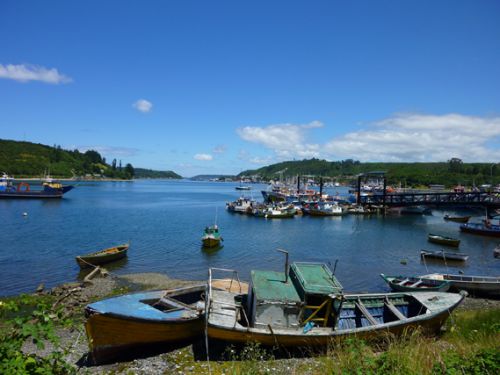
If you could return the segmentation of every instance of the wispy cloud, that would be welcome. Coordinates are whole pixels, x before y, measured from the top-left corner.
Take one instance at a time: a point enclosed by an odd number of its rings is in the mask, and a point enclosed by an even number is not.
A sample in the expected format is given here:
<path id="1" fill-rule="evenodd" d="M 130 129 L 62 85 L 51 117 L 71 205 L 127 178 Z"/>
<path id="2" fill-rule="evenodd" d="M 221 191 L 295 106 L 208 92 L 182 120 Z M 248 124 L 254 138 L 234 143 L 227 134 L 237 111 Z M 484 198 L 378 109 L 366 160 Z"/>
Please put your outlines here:
<path id="1" fill-rule="evenodd" d="M 237 129 L 237 134 L 244 140 L 258 144 L 270 149 L 274 152 L 281 158 L 287 158 L 298 157 L 302 158 L 317 157 L 320 155 L 320 144 L 307 143 L 307 132 L 311 129 L 323 127 L 322 123 L 317 120 L 307 124 L 290 124 L 290 123 L 270 125 L 265 127 L 260 127 L 248 126 Z"/>
<path id="2" fill-rule="evenodd" d="M 500 160 L 499 150 L 489 144 L 500 137 L 500 117 L 477 117 L 458 114 L 434 115 L 409 113 L 411 114 L 398 114 L 372 124 L 369 129 L 352 132 L 331 140 L 324 147 L 324 153 L 339 158 L 353 158 L 364 161 L 445 161 L 455 156 L 470 162 L 479 161 Z"/>
<path id="3" fill-rule="evenodd" d="M 140 99 L 135 102 L 134 102 L 132 106 L 139 111 L 143 113 L 147 113 L 151 111 L 153 106 L 153 104 L 149 101 L 144 99 Z"/>
<path id="4" fill-rule="evenodd" d="M 57 69 L 53 68 L 46 68 L 41 66 L 26 64 L 15 65 L 11 64 L 6 65 L 0 64 L 0 78 L 9 79 L 21 82 L 38 81 L 50 84 L 60 84 L 73 82 L 71 78 L 63 74 L 59 73 Z"/>
<path id="5" fill-rule="evenodd" d="M 224 153 L 227 149 L 228 148 L 224 145 L 217 145 L 212 151 L 213 153 L 220 154 Z"/>
<path id="6" fill-rule="evenodd" d="M 205 154 L 201 153 L 199 154 L 195 154 L 193 158 L 197 160 L 204 161 L 209 161 L 213 159 L 213 156 L 209 154 Z"/>
<path id="7" fill-rule="evenodd" d="M 67 149 L 77 149 L 81 152 L 85 152 L 89 150 L 93 150 L 99 152 L 103 156 L 108 157 L 106 158 L 113 157 L 129 157 L 137 155 L 139 151 L 139 149 L 127 147 L 119 147 L 109 146 L 95 145 L 93 146 L 77 146 L 67 147 Z"/>

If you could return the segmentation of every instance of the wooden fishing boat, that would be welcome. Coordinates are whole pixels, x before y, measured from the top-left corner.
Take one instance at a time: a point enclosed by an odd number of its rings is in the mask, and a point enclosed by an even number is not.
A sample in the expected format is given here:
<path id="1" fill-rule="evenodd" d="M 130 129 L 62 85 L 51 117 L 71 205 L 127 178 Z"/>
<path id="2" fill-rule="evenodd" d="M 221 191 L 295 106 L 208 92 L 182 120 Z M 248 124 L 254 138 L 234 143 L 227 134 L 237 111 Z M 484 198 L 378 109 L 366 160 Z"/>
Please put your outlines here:
<path id="1" fill-rule="evenodd" d="M 118 260 L 124 258 L 127 254 L 129 244 L 123 244 L 85 255 L 77 256 L 76 260 L 80 268 L 86 268 L 107 263 Z"/>
<path id="2" fill-rule="evenodd" d="M 219 231 L 219 229 L 217 225 L 213 225 L 215 226 L 206 227 L 203 234 L 202 239 L 202 243 L 204 247 L 206 247 L 210 248 L 220 246 L 221 241 L 223 241 L 223 239 Z"/>
<path id="3" fill-rule="evenodd" d="M 285 206 L 271 206 L 262 208 L 258 208 L 253 211 L 253 215 L 257 217 L 262 217 L 270 219 L 273 218 L 292 218 L 296 215 L 296 210 L 293 205 L 289 205 Z"/>
<path id="4" fill-rule="evenodd" d="M 473 296 L 480 296 L 494 298 L 500 298 L 500 277 L 482 276 L 477 276 L 459 275 L 435 273 L 426 275 L 420 276 L 423 280 L 436 281 L 448 281 L 450 284 L 450 291 L 457 292 L 464 290 Z"/>
<path id="5" fill-rule="evenodd" d="M 443 280 L 435 280 L 427 279 L 425 280 L 420 277 L 410 276 L 387 276 L 382 274 L 380 275 L 393 291 L 400 292 L 434 291 L 439 292 L 446 292 L 450 287 L 450 282 Z"/>
<path id="6" fill-rule="evenodd" d="M 480 223 L 467 223 L 460 225 L 460 230 L 464 232 L 469 233 L 487 236 L 500 237 L 500 225 L 496 224 L 491 224 L 489 220 L 487 220 Z"/>
<path id="7" fill-rule="evenodd" d="M 446 214 L 443 218 L 444 220 L 449 221 L 464 223 L 467 223 L 471 217 L 472 216 L 451 216 Z"/>
<path id="8" fill-rule="evenodd" d="M 458 247 L 460 243 L 460 240 L 458 239 L 453 238 L 435 234 L 428 234 L 428 241 L 431 242 L 449 246 L 454 247 Z"/>
<path id="9" fill-rule="evenodd" d="M 416 329 L 432 332 L 437 332 L 450 314 L 462 301 L 464 295 L 436 292 L 353 294 L 343 294 L 341 285 L 325 264 L 311 263 L 293 263 L 285 272 L 263 271 L 252 271 L 248 294 L 216 290 L 209 287 L 206 308 L 208 338 L 216 342 L 230 344 L 243 344 L 254 341 L 266 347 L 293 348 L 315 348 L 324 349 L 337 340 L 353 336 L 363 339 L 376 338 L 389 333 L 400 334 L 407 330 Z M 212 281 L 212 273 L 217 269 L 209 269 L 209 280 Z"/>
<path id="10" fill-rule="evenodd" d="M 204 305 L 202 299 L 206 289 L 205 284 L 192 287 L 172 290 L 149 291 L 124 295 L 103 300 L 90 304 L 85 309 L 86 322 L 85 327 L 89 344 L 90 354 L 95 363 L 102 363 L 109 362 L 132 353 L 138 355 L 140 351 L 164 351 L 168 347 L 188 343 L 192 340 L 203 335 L 203 317 Z"/>
<path id="11" fill-rule="evenodd" d="M 333 203 L 318 203 L 314 204 L 306 204 L 303 209 L 304 213 L 313 216 L 340 216 L 345 214 L 347 212 L 340 205 Z"/>
<path id="12" fill-rule="evenodd" d="M 431 258 L 440 260 L 451 261 L 455 261 L 466 262 L 469 257 L 470 256 L 462 253 L 450 252 L 446 252 L 443 250 L 435 251 L 421 250 L 421 258 Z"/>

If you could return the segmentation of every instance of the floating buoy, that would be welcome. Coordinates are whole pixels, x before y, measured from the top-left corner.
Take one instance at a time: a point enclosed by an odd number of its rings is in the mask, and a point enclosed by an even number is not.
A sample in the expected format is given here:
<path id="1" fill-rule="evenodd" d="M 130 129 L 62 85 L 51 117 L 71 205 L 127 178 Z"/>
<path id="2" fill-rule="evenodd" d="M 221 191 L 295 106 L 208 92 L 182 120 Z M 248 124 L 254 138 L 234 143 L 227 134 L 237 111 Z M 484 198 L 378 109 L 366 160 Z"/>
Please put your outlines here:
<path id="1" fill-rule="evenodd" d="M 23 212 L 22 216 L 26 217 L 27 215 L 28 217 L 28 213 L 27 212 Z"/>

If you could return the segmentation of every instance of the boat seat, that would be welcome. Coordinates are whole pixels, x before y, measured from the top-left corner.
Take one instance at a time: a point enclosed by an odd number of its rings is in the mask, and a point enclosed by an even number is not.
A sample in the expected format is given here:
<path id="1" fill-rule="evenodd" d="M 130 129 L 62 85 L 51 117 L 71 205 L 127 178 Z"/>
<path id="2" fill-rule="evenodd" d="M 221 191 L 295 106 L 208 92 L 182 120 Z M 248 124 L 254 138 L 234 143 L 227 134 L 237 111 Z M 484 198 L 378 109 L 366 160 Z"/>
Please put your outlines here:
<path id="1" fill-rule="evenodd" d="M 407 278 L 398 283 L 398 285 L 403 285 L 409 281 L 409 279 Z"/>
<path id="2" fill-rule="evenodd" d="M 420 285 L 420 283 L 421 285 L 423 281 L 421 280 L 419 280 L 413 284 L 410 285 L 410 287 L 416 287 Z"/>
<path id="3" fill-rule="evenodd" d="M 384 302 L 387 307 L 399 320 L 403 320 L 407 318 L 395 307 L 395 305 L 391 303 L 387 297 L 386 297 Z"/>
<path id="4" fill-rule="evenodd" d="M 367 309 L 362 303 L 359 299 L 358 302 L 355 303 L 355 305 L 360 311 L 365 318 L 369 321 L 371 325 L 377 325 L 378 323 L 375 319 Z"/>
<path id="5" fill-rule="evenodd" d="M 190 307 L 186 305 L 168 298 L 163 297 L 159 299 L 157 303 L 172 309 L 183 309 L 190 308 Z"/>

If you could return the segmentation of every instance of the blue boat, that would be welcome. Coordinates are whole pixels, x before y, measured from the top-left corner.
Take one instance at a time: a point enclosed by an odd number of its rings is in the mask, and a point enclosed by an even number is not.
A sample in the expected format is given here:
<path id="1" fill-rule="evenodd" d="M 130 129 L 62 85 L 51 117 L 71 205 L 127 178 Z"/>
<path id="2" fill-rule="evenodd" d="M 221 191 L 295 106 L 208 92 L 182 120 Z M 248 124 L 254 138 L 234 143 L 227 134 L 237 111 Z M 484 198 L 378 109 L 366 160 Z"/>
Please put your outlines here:
<path id="1" fill-rule="evenodd" d="M 5 173 L 0 178 L 0 198 L 29 198 L 33 199 L 60 198 L 66 193 L 75 187 L 71 185 L 63 185 L 49 177 L 44 179 L 42 185 L 42 189 L 31 189 L 30 183 L 24 182 L 14 183 L 14 179 Z"/>

